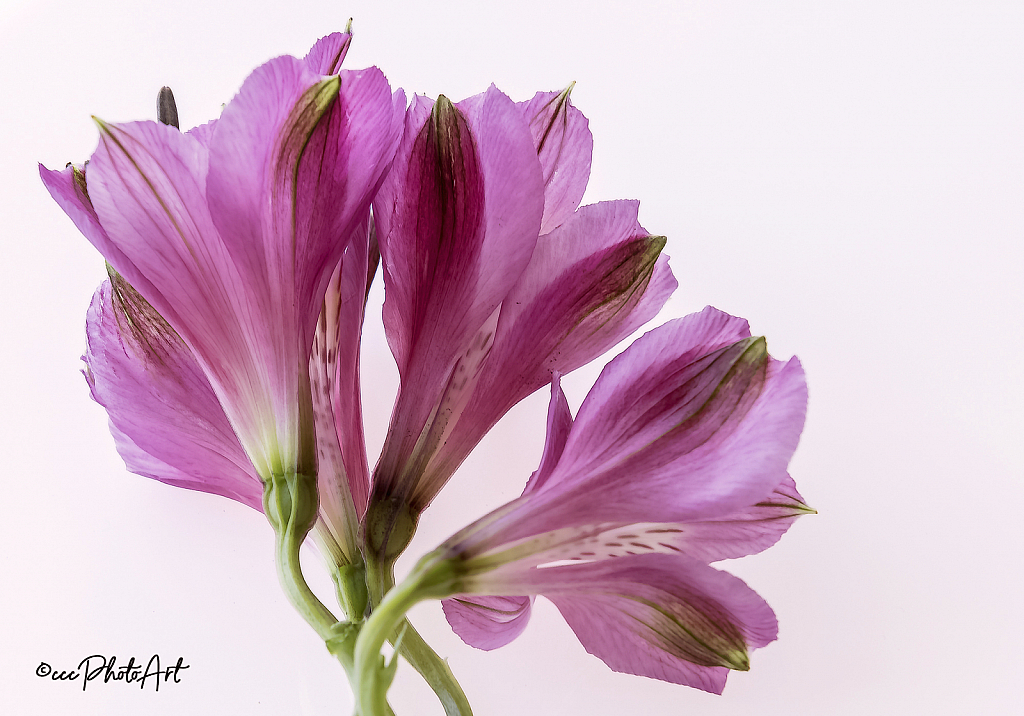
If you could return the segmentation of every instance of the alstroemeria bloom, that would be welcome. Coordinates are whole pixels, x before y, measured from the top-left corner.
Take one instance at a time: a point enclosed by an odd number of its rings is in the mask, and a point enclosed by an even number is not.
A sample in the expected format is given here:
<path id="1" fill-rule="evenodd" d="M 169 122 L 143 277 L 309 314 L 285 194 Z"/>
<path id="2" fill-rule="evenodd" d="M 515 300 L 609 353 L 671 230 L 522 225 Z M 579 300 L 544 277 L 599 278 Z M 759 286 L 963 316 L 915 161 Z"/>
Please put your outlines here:
<path id="1" fill-rule="evenodd" d="M 232 428 L 210 382 L 190 349 L 164 319 L 119 275 L 113 272 L 95 293 L 86 319 L 87 349 L 83 358 L 92 397 L 106 409 L 117 448 L 129 471 L 173 485 L 225 496 L 262 511 L 263 484 Z M 313 533 L 321 552 L 332 567 L 358 561 L 356 527 L 366 503 L 367 468 L 357 393 L 350 390 L 357 380 L 357 352 L 366 279 L 367 226 L 361 225 L 350 241 L 344 257 L 328 285 L 310 364 L 318 456 L 319 517 Z"/>
<path id="2" fill-rule="evenodd" d="M 777 362 L 767 354 L 764 339 L 750 337 L 746 322 L 710 308 L 650 331 L 607 365 L 573 420 L 556 378 L 553 382 L 546 443 L 540 465 L 521 496 L 459 532 L 421 561 L 414 573 L 423 574 L 430 596 L 457 595 L 444 603 L 449 622 L 466 642 L 487 649 L 507 644 L 524 629 L 533 595 L 544 595 L 556 605 L 586 648 L 616 670 L 722 692 L 728 669 L 748 669 L 748 652 L 775 639 L 777 627 L 772 609 L 740 580 L 707 564 L 711 561 L 757 552 L 774 543 L 797 515 L 808 511 L 786 470 L 803 428 L 807 391 L 799 361 Z"/>
<path id="3" fill-rule="evenodd" d="M 388 338 L 399 366 L 401 385 L 388 437 L 374 475 L 371 502 L 384 506 L 384 525 L 370 524 L 368 541 L 390 556 L 402 549 L 407 532 L 383 549 L 405 508 L 414 517 L 425 508 L 481 438 L 509 408 L 549 381 L 553 371 L 568 372 L 595 358 L 655 315 L 676 285 L 661 252 L 665 239 L 650 236 L 637 222 L 637 202 L 607 202 L 577 209 L 589 176 L 592 142 L 585 117 L 568 102 L 568 93 L 539 93 L 533 100 L 516 105 L 492 86 L 487 92 L 454 105 L 442 97 L 434 104 L 418 96 L 407 114 L 406 134 L 392 170 L 375 202 L 386 288 L 384 315 Z"/>
<path id="4" fill-rule="evenodd" d="M 345 250 L 348 238 L 366 222 L 369 203 L 387 171 L 400 137 L 405 96 L 392 93 L 380 70 L 341 71 L 337 69 L 348 45 L 348 35 L 331 35 L 317 43 L 306 58 L 279 57 L 254 70 L 217 120 L 186 133 L 154 121 L 117 125 L 100 122 L 101 141 L 86 170 L 72 167 L 60 172 L 40 168 L 42 179 L 56 200 L 114 268 L 142 296 L 184 342 L 204 372 L 246 454 L 263 482 L 281 474 L 315 475 L 316 449 L 309 375 L 310 350 L 327 285 Z"/>

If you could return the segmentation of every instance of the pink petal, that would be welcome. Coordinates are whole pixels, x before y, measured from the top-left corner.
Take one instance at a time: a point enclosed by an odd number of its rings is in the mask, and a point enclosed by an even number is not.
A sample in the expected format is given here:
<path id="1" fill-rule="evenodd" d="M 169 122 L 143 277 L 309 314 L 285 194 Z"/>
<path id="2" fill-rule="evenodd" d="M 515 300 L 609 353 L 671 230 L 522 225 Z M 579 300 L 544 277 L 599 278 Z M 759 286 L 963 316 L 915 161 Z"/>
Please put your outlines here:
<path id="1" fill-rule="evenodd" d="M 348 242 L 343 256 L 328 285 L 314 343 L 311 370 L 315 410 L 328 415 L 318 421 L 318 443 L 330 443 L 321 449 L 333 455 L 326 461 L 340 474 L 337 484 L 325 485 L 321 478 L 321 497 L 327 496 L 324 506 L 327 515 L 337 514 L 339 510 L 331 510 L 331 494 L 339 499 L 351 500 L 358 517 L 365 511 L 369 487 L 369 472 L 365 448 L 359 382 L 359 351 L 368 268 L 370 218 L 367 214 Z M 337 495 L 341 490 L 351 496 Z"/>
<path id="2" fill-rule="evenodd" d="M 706 562 L 742 557 L 760 552 L 775 544 L 799 516 L 815 512 L 805 504 L 797 491 L 794 480 L 787 474 L 782 482 L 768 495 L 753 506 L 713 519 L 664 526 L 658 540 L 661 544 Z"/>
<path id="3" fill-rule="evenodd" d="M 740 579 L 682 555 L 652 554 L 593 563 L 531 570 L 529 592 L 543 594 L 555 604 L 588 652 L 602 659 L 612 670 L 655 678 L 721 694 L 728 669 L 748 670 L 749 666 L 748 650 L 767 645 L 777 637 L 777 622 L 771 608 Z"/>
<path id="4" fill-rule="evenodd" d="M 86 169 L 70 165 L 61 171 L 47 169 L 40 163 L 39 170 L 41 179 L 53 198 L 68 215 L 83 234 L 101 253 L 110 262 L 116 266 L 130 266 L 130 262 L 123 253 L 110 239 L 100 222 L 87 190 Z M 137 276 L 138 284 L 150 294 L 156 293 L 150 282 L 143 277 Z"/>
<path id="5" fill-rule="evenodd" d="M 581 407 L 560 463 L 548 483 L 592 495 L 574 507 L 596 521 L 688 521 L 722 515 L 758 502 L 782 480 L 802 430 L 807 398 L 802 368 L 796 358 L 784 365 L 767 357 L 763 339 L 744 338 L 747 323 L 708 307 L 701 313 L 671 322 L 650 332 L 609 363 Z M 613 517 L 603 517 L 607 511 L 599 503 L 616 506 Z M 643 490 L 637 487 L 637 479 L 643 479 Z"/>
<path id="6" fill-rule="evenodd" d="M 87 316 L 86 374 L 94 399 L 106 408 L 119 453 L 130 471 L 170 484 L 229 497 L 261 511 L 263 487 L 202 370 L 185 344 L 124 280 L 114 276 L 119 289 L 115 292 L 107 281 L 95 293 Z"/>
<path id="7" fill-rule="evenodd" d="M 465 412 L 428 469 L 434 482 L 448 478 L 484 435 L 511 407 L 549 381 L 553 370 L 565 374 L 596 358 L 656 315 L 677 285 L 664 256 L 659 255 L 665 240 L 650 236 L 637 222 L 638 202 L 614 201 L 583 207 L 565 224 L 539 240 L 531 262 L 502 305 L 495 339 Z"/>
<path id="8" fill-rule="evenodd" d="M 88 192 L 110 242 L 94 242 L 111 264 L 185 340 L 209 376 L 239 436 L 254 460 L 263 453 L 263 437 L 274 429 L 260 424 L 262 416 L 274 416 L 269 388 L 257 363 L 251 336 L 237 320 L 252 313 L 247 293 L 235 266 L 225 250 L 208 211 L 205 195 L 208 158 L 205 148 L 189 135 L 153 121 L 124 125 L 102 125 L 101 142 L 88 168 Z"/>
<path id="9" fill-rule="evenodd" d="M 545 185 L 545 208 L 540 231 L 541 235 L 547 234 L 568 219 L 578 207 L 587 186 L 591 165 L 593 142 L 588 121 L 569 101 L 570 88 L 562 92 L 539 92 L 530 101 L 517 103 L 529 125 L 532 138 L 541 163 Z"/>
<path id="10" fill-rule="evenodd" d="M 468 645 L 487 651 L 504 646 L 512 641 L 522 633 L 528 623 L 534 597 L 520 596 L 513 597 L 457 595 L 453 598 L 442 600 L 442 607 L 446 617 L 455 632 Z"/>
<path id="11" fill-rule="evenodd" d="M 219 119 L 210 148 L 209 199 L 213 220 L 247 285 L 258 291 L 254 297 L 278 342 L 281 335 L 297 335 L 300 347 L 309 345 L 326 284 L 344 249 L 344 240 L 356 227 L 390 164 L 400 130 L 390 90 L 382 74 L 376 69 L 340 73 L 340 79 L 320 80 L 302 61 L 282 56 L 255 70 Z M 279 306 L 294 306 L 294 312 L 281 311 Z"/>
<path id="12" fill-rule="evenodd" d="M 559 531 L 558 545 L 598 534 L 618 524 L 696 522 L 721 518 L 759 503 L 782 481 L 802 429 L 807 397 L 802 369 L 795 358 L 784 365 L 768 357 L 761 339 L 744 338 L 747 323 L 711 308 L 664 325 L 645 335 L 607 365 L 580 409 L 557 464 L 539 487 L 458 534 L 458 551 L 474 554 L 528 537 Z"/>
<path id="13" fill-rule="evenodd" d="M 186 132 L 190 136 L 197 141 L 208 150 L 217 123 L 217 119 L 213 119 L 208 122 L 196 126 Z"/>
<path id="14" fill-rule="evenodd" d="M 318 40 L 303 59 L 304 63 L 314 72 L 323 75 L 332 75 L 337 74 L 349 49 L 352 38 L 352 32 L 333 33 Z"/>
<path id="15" fill-rule="evenodd" d="M 308 435 L 298 433 L 310 400 L 305 396 L 309 348 L 324 289 L 345 245 L 339 238 L 349 235 L 359 221 L 389 162 L 398 134 L 396 105 L 382 76 L 374 69 L 321 82 L 299 59 L 279 58 L 256 70 L 216 123 L 208 147 L 194 137 L 155 123 L 103 126 L 103 138 L 90 166 L 89 189 L 101 224 L 120 253 L 104 251 L 112 263 L 180 333 L 206 370 L 235 428 L 261 473 L 288 468 L 275 463 L 307 454 Z M 302 199 L 292 206 L 293 193 Z M 339 83 L 345 87 L 333 98 Z"/>
<path id="16" fill-rule="evenodd" d="M 556 372 L 553 377 L 551 385 L 551 396 L 547 413 L 546 434 L 545 443 L 539 467 L 531 476 L 524 490 L 523 495 L 539 490 L 548 478 L 560 459 L 572 427 L 573 419 L 568 404 L 560 386 L 560 375 Z"/>
<path id="17" fill-rule="evenodd" d="M 441 485 L 416 484 L 410 463 L 415 448 L 427 458 L 441 441 L 451 409 L 442 407 L 468 398 L 465 360 L 476 366 L 485 354 L 493 332 L 484 325 L 496 317 L 495 311 L 528 262 L 536 243 L 543 198 L 539 164 L 526 126 L 511 100 L 493 88 L 454 107 L 442 97 L 430 112 L 428 101 L 417 97 L 408 113 L 405 137 L 394 167 L 375 202 L 386 287 L 384 318 L 389 342 L 397 361 L 403 387 L 396 403 L 391 428 L 375 478 L 383 496 L 400 492 L 422 509 Z"/>

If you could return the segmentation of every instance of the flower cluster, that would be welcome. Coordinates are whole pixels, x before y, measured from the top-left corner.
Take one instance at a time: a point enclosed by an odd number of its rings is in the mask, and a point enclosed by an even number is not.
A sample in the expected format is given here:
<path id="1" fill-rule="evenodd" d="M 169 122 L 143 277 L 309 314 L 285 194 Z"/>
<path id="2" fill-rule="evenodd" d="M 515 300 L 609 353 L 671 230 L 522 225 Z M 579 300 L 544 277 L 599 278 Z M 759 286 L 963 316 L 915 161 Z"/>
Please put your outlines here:
<path id="1" fill-rule="evenodd" d="M 494 87 L 458 103 L 394 92 L 379 69 L 341 70 L 351 34 L 325 36 L 304 58 L 278 57 L 254 71 L 218 119 L 181 133 L 169 90 L 161 94 L 161 121 L 112 124 L 97 120 L 101 142 L 87 165 L 39 171 L 49 192 L 107 261 L 109 279 L 96 291 L 87 318 L 86 376 L 94 399 L 106 409 L 118 450 L 131 471 L 177 486 L 224 495 L 264 512 L 277 534 L 279 577 L 292 601 L 350 673 L 363 716 L 388 712 L 384 698 L 395 664 L 381 665 L 380 647 L 389 638 L 457 713 L 470 713 L 453 675 L 403 619 L 409 606 L 423 599 L 441 599 L 451 627 L 468 643 L 486 650 L 502 646 L 522 632 L 537 594 L 552 600 L 587 649 L 613 668 L 721 693 L 728 669 L 748 669 L 750 651 L 776 638 L 772 609 L 742 582 L 709 563 L 767 549 L 807 508 L 786 471 L 803 426 L 807 387 L 798 361 L 775 361 L 743 321 L 710 308 L 652 330 L 607 365 L 574 419 L 558 384 L 561 376 L 595 359 L 655 316 L 676 286 L 660 238 L 640 227 L 636 201 L 616 201 L 580 206 L 590 173 L 592 140 L 586 119 L 563 92 L 542 92 L 518 104 Z M 452 535 L 396 586 L 393 563 L 409 544 L 419 517 L 480 440 L 512 406 L 546 385 L 551 391 L 544 453 L 522 496 Z M 400 385 L 382 454 L 371 472 L 363 438 L 359 378 L 359 348 L 367 294 L 379 268 L 385 284 L 384 328 L 399 370 Z M 340 620 L 309 591 L 298 564 L 298 547 L 311 535 L 338 587 Z"/>

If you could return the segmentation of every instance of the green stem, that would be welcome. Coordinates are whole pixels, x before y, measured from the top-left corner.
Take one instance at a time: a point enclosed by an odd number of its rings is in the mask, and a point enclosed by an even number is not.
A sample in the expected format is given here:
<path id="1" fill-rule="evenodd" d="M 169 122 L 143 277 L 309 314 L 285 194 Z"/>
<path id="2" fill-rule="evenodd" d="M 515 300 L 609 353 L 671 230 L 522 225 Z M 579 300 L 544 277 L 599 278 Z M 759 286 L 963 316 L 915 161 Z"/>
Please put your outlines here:
<path id="1" fill-rule="evenodd" d="M 435 693 L 445 710 L 446 716 L 472 716 L 472 710 L 465 694 L 448 665 L 427 643 L 406 618 L 400 626 L 404 631 L 399 652 L 422 677 Z"/>
<path id="2" fill-rule="evenodd" d="M 275 531 L 275 553 L 278 576 L 287 597 L 294 607 L 322 638 L 326 640 L 332 637 L 332 627 L 338 621 L 310 589 L 303 576 L 299 556 L 299 548 L 315 522 L 318 502 L 316 476 L 296 473 L 276 474 L 264 481 L 263 507 L 265 515 Z"/>
<path id="3" fill-rule="evenodd" d="M 276 475 L 264 483 L 264 512 L 275 531 L 275 553 L 277 569 L 282 588 L 291 604 L 324 641 L 328 650 L 344 668 L 355 693 L 354 654 L 362 613 L 366 603 L 364 587 L 361 606 L 358 585 L 362 580 L 362 566 L 343 570 L 335 580 L 345 609 L 359 611 L 351 621 L 340 622 L 310 589 L 302 573 L 299 553 L 301 545 L 316 519 L 317 494 L 315 477 L 295 473 L 288 475 Z M 380 713 L 386 716 L 394 716 L 390 708 L 384 701 Z"/>
<path id="4" fill-rule="evenodd" d="M 472 716 L 472 709 L 464 692 L 448 665 L 427 643 L 407 619 L 403 619 L 387 637 L 393 645 L 399 633 L 403 634 L 398 651 L 422 677 L 435 693 L 445 710 L 446 716 Z M 379 562 L 371 552 L 367 557 L 366 578 L 371 608 L 376 609 L 395 585 L 393 564 Z"/>
<path id="5" fill-rule="evenodd" d="M 357 713 L 361 716 L 383 716 L 386 693 L 392 679 L 394 664 L 385 665 L 380 653 L 384 643 L 394 635 L 405 619 L 405 614 L 413 605 L 427 596 L 422 593 L 417 579 L 409 579 L 399 586 L 389 591 L 364 624 L 357 639 L 354 652 Z"/>

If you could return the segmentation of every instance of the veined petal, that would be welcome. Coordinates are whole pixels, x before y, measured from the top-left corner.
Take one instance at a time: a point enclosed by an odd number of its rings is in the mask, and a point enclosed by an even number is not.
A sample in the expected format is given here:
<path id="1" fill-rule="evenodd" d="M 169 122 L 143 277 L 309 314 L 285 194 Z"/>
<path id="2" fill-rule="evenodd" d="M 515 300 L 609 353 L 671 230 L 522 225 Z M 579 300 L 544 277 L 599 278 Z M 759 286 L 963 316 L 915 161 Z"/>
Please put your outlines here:
<path id="1" fill-rule="evenodd" d="M 359 348 L 366 286 L 370 228 L 370 218 L 368 213 L 347 242 L 345 252 L 328 285 L 316 331 L 310 363 L 310 375 L 317 431 L 318 461 L 318 482 L 322 516 L 335 541 L 346 554 L 346 561 L 353 561 L 353 555 L 358 549 L 358 522 L 366 508 L 369 481 L 362 422 L 359 389 Z"/>
<path id="2" fill-rule="evenodd" d="M 580 492 L 580 500 L 561 498 L 594 521 L 680 521 L 724 515 L 757 502 L 781 482 L 802 430 L 807 397 L 802 369 L 795 358 L 784 364 L 768 357 L 763 339 L 740 337 L 747 330 L 744 322 L 710 308 L 651 331 L 609 363 L 581 407 L 560 463 L 548 481 L 548 488 L 559 483 L 564 491 Z M 613 516 L 602 505 L 617 505 Z M 643 490 L 635 483 L 642 476 Z"/>
<path id="3" fill-rule="evenodd" d="M 88 193 L 86 177 L 86 167 L 69 165 L 62 171 L 46 169 L 41 163 L 39 169 L 40 177 L 52 197 L 71 219 L 87 239 L 110 261 L 116 265 L 131 265 L 121 250 L 110 238 L 100 222 Z M 147 287 L 150 294 L 155 292 L 148 280 L 139 276 L 140 285 Z"/>
<path id="4" fill-rule="evenodd" d="M 763 340 L 746 337 L 746 322 L 710 308 L 649 332 L 606 366 L 570 428 L 563 447 L 556 464 L 529 492 L 459 533 L 447 543 L 455 553 L 475 557 L 489 553 L 489 564 L 519 559 L 598 536 L 619 525 L 697 522 L 729 518 L 763 501 L 786 477 L 786 468 L 800 436 L 807 397 L 802 370 L 796 358 L 784 365 L 767 357 Z M 553 405 L 562 400 L 556 386 L 552 394 Z M 581 555 L 548 556 L 554 560 L 589 556 Z"/>
<path id="5" fill-rule="evenodd" d="M 487 431 L 515 404 L 550 381 L 553 370 L 565 374 L 593 360 L 656 315 L 677 285 L 664 256 L 660 254 L 665 239 L 651 236 L 637 223 L 638 202 L 616 201 L 583 207 L 565 224 L 539 240 L 531 262 L 502 304 L 495 339 L 465 412 L 427 470 L 431 482 L 447 480 Z"/>
<path id="6" fill-rule="evenodd" d="M 588 652 L 600 658 L 613 670 L 686 685 L 714 693 L 722 693 L 728 670 L 749 670 L 749 650 L 767 645 L 777 637 L 777 621 L 770 607 L 740 579 L 682 555 L 674 556 L 655 554 L 594 563 L 535 570 L 531 573 L 532 589 L 553 601 Z"/>
<path id="7" fill-rule="evenodd" d="M 681 551 L 702 561 L 710 562 L 741 557 L 761 552 L 775 544 L 799 516 L 816 513 L 804 503 L 791 476 L 787 474 L 781 483 L 768 495 L 752 506 L 717 518 L 658 526 L 658 545 L 677 551 Z"/>
<path id="8" fill-rule="evenodd" d="M 338 73 L 351 44 L 352 36 L 351 31 L 347 30 L 343 33 L 333 33 L 318 40 L 303 59 L 305 63 L 312 71 L 322 75 L 332 75 Z"/>
<path id="9" fill-rule="evenodd" d="M 457 595 L 442 601 L 442 608 L 449 623 L 455 632 L 465 643 L 476 648 L 487 651 L 504 646 L 519 636 L 524 630 L 529 620 L 534 597 L 522 596 L 507 597 L 496 596 Z"/>
<path id="10" fill-rule="evenodd" d="M 214 119 L 208 122 L 196 126 L 185 132 L 202 145 L 208 149 L 218 120 Z"/>
<path id="11" fill-rule="evenodd" d="M 422 510 L 441 485 L 416 484 L 416 477 L 444 436 L 452 405 L 468 395 L 465 373 L 472 374 L 489 348 L 494 331 L 485 325 L 497 318 L 496 309 L 529 261 L 536 243 L 543 198 L 539 164 L 526 126 L 512 102 L 494 88 L 454 106 L 442 96 L 428 112 L 429 101 L 417 97 L 407 115 L 406 135 L 394 166 L 375 203 L 386 288 L 384 319 L 389 341 L 399 367 L 402 384 L 388 437 L 374 481 L 382 496 L 399 494 Z M 418 467 L 410 465 L 414 452 L 420 455 Z"/>
<path id="12" fill-rule="evenodd" d="M 203 371 L 183 341 L 123 279 L 115 274 L 112 282 L 105 282 L 95 293 L 87 315 L 87 351 L 83 357 L 93 398 L 107 410 L 118 450 L 130 471 L 170 484 L 229 497 L 261 511 L 263 488 Z"/>
<path id="13" fill-rule="evenodd" d="M 122 125 L 101 124 L 101 142 L 88 168 L 88 190 L 100 222 L 118 252 L 108 252 L 99 244 L 113 267 L 162 315 L 191 348 L 213 384 L 235 430 L 262 475 L 283 452 L 282 443 L 275 426 L 273 404 L 263 372 L 257 366 L 255 351 L 250 347 L 252 327 L 248 334 L 237 318 L 249 315 L 246 289 L 231 258 L 227 254 L 209 213 L 205 197 L 208 152 L 199 142 L 173 128 L 152 121 Z"/>
<path id="14" fill-rule="evenodd" d="M 580 204 L 588 182 L 591 166 L 593 142 L 588 119 L 568 101 L 572 86 L 561 92 L 539 92 L 530 101 L 517 103 L 528 124 L 541 163 L 545 187 L 545 205 L 540 234 L 545 235 L 566 221 Z"/>
<path id="15" fill-rule="evenodd" d="M 210 148 L 211 164 L 208 194 L 213 219 L 247 282 L 260 291 L 253 297 L 270 325 L 271 336 L 297 335 L 299 346 L 309 346 L 325 286 L 344 249 L 344 240 L 358 224 L 390 163 L 400 131 L 390 89 L 382 74 L 374 68 L 322 80 L 301 61 L 283 56 L 256 69 L 219 119 Z M 295 306 L 293 311 L 281 311 L 280 306 Z"/>
<path id="16" fill-rule="evenodd" d="M 552 376 L 551 389 L 551 395 L 547 415 L 545 443 L 539 467 L 531 476 L 524 490 L 523 495 L 539 490 L 557 465 L 563 452 L 573 424 L 573 418 L 566 399 L 560 385 L 560 376 L 557 372 Z"/>

